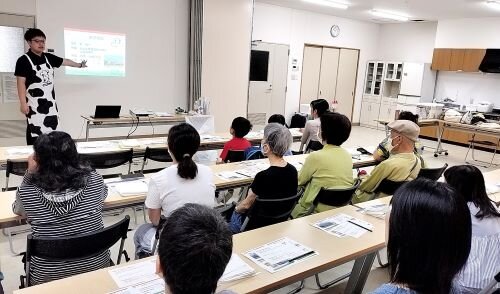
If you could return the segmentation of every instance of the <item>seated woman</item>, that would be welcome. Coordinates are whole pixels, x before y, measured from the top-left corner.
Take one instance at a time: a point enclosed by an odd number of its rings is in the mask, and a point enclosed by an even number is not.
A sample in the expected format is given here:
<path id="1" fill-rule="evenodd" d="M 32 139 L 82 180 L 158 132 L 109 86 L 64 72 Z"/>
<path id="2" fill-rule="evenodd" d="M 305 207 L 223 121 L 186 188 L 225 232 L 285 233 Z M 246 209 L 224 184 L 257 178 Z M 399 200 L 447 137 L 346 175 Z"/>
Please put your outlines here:
<path id="1" fill-rule="evenodd" d="M 381 162 L 389 158 L 390 154 L 391 156 L 390 136 L 388 136 L 378 145 L 376 150 L 373 153 L 373 157 L 376 161 Z M 403 111 L 399 113 L 397 120 L 407 120 L 412 122 L 418 125 L 418 120 L 419 116 L 408 111 Z M 414 151 L 415 155 L 419 157 L 421 163 L 421 167 L 425 169 L 425 163 L 421 155 L 422 145 L 417 141 L 415 142 Z"/>
<path id="2" fill-rule="evenodd" d="M 454 279 L 466 263 L 471 246 L 471 222 L 469 213 L 466 203 L 462 197 L 458 197 L 457 192 L 446 184 L 422 179 L 417 179 L 402 186 L 394 195 L 392 199 L 392 208 L 386 219 L 388 236 L 386 235 L 390 275 L 390 283 L 383 285 L 372 293 L 379 294 L 398 293 L 396 294 L 435 293 L 445 294 L 450 293 L 462 293 L 458 286 L 454 284 Z"/>
<path id="3" fill-rule="evenodd" d="M 488 197 L 485 186 L 484 178 L 481 172 L 477 167 L 470 165 L 462 165 L 449 168 L 444 174 L 446 182 L 457 190 L 464 198 L 467 202 L 471 216 L 472 226 L 472 238 L 471 251 L 466 264 L 458 277 L 458 282 L 462 288 L 463 293 L 477 293 L 482 289 L 484 289 L 493 278 L 496 273 L 500 272 L 500 211 L 492 201 Z"/>
<path id="4" fill-rule="evenodd" d="M 195 203 L 212 207 L 215 205 L 215 186 L 213 182 L 213 173 L 209 167 L 195 163 L 192 158 L 197 151 L 200 145 L 200 137 L 195 128 L 188 124 L 183 123 L 175 126 L 169 129 L 168 138 L 168 150 L 173 160 L 173 165 L 170 166 L 155 174 L 151 177 L 145 203 L 151 223 L 141 225 L 137 229 L 134 236 L 134 241 L 136 249 L 136 257 L 142 257 L 151 255 L 153 240 L 162 215 L 166 217 L 170 215 L 174 210 L 188 203 Z"/>
<path id="5" fill-rule="evenodd" d="M 265 126 L 261 149 L 262 153 L 268 158 L 270 164 L 269 168 L 256 174 L 253 182 L 250 187 L 247 197 L 237 205 L 231 219 L 230 228 L 233 233 L 239 233 L 247 210 L 251 208 L 257 196 L 261 199 L 268 199 L 287 198 L 296 195 L 298 186 L 297 179 L 297 172 L 294 166 L 288 163 L 283 159 L 283 155 L 288 151 L 292 143 L 292 136 L 289 130 L 284 126 L 277 123 L 271 123 Z"/>
<path id="6" fill-rule="evenodd" d="M 310 102 L 312 120 L 307 121 L 303 130 L 302 129 L 303 134 L 301 139 L 301 143 L 299 151 L 306 151 L 307 147 L 311 141 L 319 143 L 322 141 L 318 138 L 318 134 L 320 127 L 321 122 L 320 117 L 329 110 L 329 106 L 328 102 L 324 99 L 318 99 Z"/>
<path id="7" fill-rule="evenodd" d="M 272 114 L 268 119 L 268 123 L 278 123 L 285 126 L 286 127 L 288 127 L 286 123 L 286 121 L 284 116 L 280 114 Z"/>
<path id="8" fill-rule="evenodd" d="M 107 189 L 103 182 L 103 178 L 89 167 L 80 163 L 77 150 L 72 138 L 64 132 L 55 131 L 48 134 L 44 134 L 38 137 L 34 144 L 34 153 L 28 158 L 28 170 L 21 185 L 18 189 L 13 207 L 14 213 L 27 216 L 34 237 L 64 237 L 95 232 L 103 229 L 102 211 L 104 200 L 107 195 Z M 31 273 L 31 285 L 38 284 L 110 266 L 110 254 L 108 250 L 97 256 L 83 260 L 69 261 L 50 261 L 34 256 L 30 267 Z"/>
<path id="9" fill-rule="evenodd" d="M 338 113 L 326 113 L 321 116 L 321 126 L 319 136 L 322 140 L 324 145 L 323 149 L 312 153 L 307 157 L 299 174 L 299 180 L 298 185 L 306 187 L 303 195 L 292 213 L 293 218 L 301 217 L 307 214 L 312 206 L 315 198 L 322 187 L 327 188 L 348 188 L 352 186 L 354 182 L 352 169 L 353 165 L 351 154 L 346 150 L 340 146 L 348 139 L 351 131 L 351 123 L 347 117 Z M 332 207 L 320 204 L 316 209 L 318 213 L 332 208 Z"/>

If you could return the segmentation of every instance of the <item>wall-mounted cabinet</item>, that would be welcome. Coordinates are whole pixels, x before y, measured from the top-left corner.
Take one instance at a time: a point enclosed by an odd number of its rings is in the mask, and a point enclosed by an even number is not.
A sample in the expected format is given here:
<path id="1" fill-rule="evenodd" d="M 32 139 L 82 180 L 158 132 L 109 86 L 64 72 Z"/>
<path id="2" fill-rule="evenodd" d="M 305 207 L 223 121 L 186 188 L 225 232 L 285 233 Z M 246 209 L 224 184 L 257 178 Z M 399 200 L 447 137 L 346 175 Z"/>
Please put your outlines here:
<path id="1" fill-rule="evenodd" d="M 365 85 L 364 95 L 371 95 L 380 96 L 382 93 L 382 83 L 384 78 L 384 74 L 385 64 L 382 62 L 368 62 L 366 74 Z"/>
<path id="2" fill-rule="evenodd" d="M 479 72 L 479 66 L 485 55 L 487 49 L 458 49 L 440 48 L 436 48 L 433 55 L 432 66 L 431 65 L 432 70 L 447 71 L 454 71 L 475 72 Z"/>

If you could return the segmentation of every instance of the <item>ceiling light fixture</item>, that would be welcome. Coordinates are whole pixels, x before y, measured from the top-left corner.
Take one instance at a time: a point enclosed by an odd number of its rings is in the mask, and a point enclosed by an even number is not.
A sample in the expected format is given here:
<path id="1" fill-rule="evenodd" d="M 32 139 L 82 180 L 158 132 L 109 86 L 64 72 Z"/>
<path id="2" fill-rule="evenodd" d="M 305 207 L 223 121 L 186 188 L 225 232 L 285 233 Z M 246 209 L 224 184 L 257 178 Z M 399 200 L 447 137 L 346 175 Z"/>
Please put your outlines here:
<path id="1" fill-rule="evenodd" d="M 491 8 L 496 10 L 500 10 L 500 1 L 489 0 L 485 2 L 487 6 Z"/>
<path id="2" fill-rule="evenodd" d="M 369 12 L 373 15 L 381 18 L 394 20 L 398 21 L 405 22 L 409 20 L 409 16 L 399 14 L 392 12 L 380 10 L 374 10 L 376 9 L 372 10 Z"/>
<path id="3" fill-rule="evenodd" d="M 304 0 L 302 1 L 320 5 L 327 6 L 339 9 L 346 9 L 350 6 L 348 4 L 341 2 L 334 1 L 328 0 Z"/>

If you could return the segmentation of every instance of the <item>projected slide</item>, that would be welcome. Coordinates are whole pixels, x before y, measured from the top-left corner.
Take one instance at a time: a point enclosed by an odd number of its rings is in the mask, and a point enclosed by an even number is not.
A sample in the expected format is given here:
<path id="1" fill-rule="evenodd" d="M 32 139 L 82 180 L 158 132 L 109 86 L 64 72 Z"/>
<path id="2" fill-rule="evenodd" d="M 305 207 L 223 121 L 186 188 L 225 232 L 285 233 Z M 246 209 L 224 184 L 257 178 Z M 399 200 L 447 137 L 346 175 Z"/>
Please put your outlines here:
<path id="1" fill-rule="evenodd" d="M 87 68 L 81 69 L 79 68 L 65 67 L 66 74 L 71 75 L 104 76 L 116 76 L 121 77 L 125 76 L 125 60 L 126 36 L 122 34 L 72 29 L 64 28 L 65 58 L 71 59 L 77 62 L 83 60 L 87 60 Z"/>

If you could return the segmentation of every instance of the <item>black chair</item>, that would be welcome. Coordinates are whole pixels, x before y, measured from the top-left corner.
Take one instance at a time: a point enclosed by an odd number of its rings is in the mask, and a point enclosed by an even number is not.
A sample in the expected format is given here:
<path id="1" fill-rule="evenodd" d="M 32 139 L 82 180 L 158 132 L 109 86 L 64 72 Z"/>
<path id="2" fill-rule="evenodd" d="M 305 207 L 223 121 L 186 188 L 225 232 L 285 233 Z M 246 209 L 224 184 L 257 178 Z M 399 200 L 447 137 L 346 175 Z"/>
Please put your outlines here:
<path id="1" fill-rule="evenodd" d="M 229 223 L 231 219 L 231 217 L 236 207 L 236 203 L 234 202 L 231 203 L 231 204 L 218 207 L 215 208 L 215 210 L 219 212 L 224 218 L 226 221 L 227 222 Z"/>
<path id="2" fill-rule="evenodd" d="M 356 179 L 356 180 L 352 187 L 339 189 L 335 189 L 321 188 L 314 200 L 313 205 L 310 209 L 308 213 L 309 214 L 313 213 L 316 208 L 318 204 L 322 204 L 335 207 L 340 207 L 345 206 L 350 204 L 355 192 L 361 183 L 361 179 Z"/>
<path id="3" fill-rule="evenodd" d="M 310 140 L 306 148 L 305 153 L 307 153 L 320 150 L 323 148 L 323 144 L 321 142 L 313 140 Z"/>
<path id="4" fill-rule="evenodd" d="M 308 213 L 309 214 L 313 213 L 319 203 L 335 207 L 340 207 L 345 206 L 350 204 L 355 192 L 361 183 L 361 179 L 356 179 L 356 180 L 352 187 L 340 189 L 332 189 L 322 188 L 314 200 L 313 205 L 310 209 Z M 322 285 L 319 278 L 319 274 L 315 274 L 316 284 L 321 289 L 325 289 L 349 277 L 351 273 L 348 273 Z"/>
<path id="5" fill-rule="evenodd" d="M 229 150 L 226 157 L 225 161 L 226 163 L 235 162 L 240 162 L 245 160 L 245 154 L 244 150 Z"/>
<path id="6" fill-rule="evenodd" d="M 21 288 L 27 287 L 31 286 L 30 281 L 30 265 L 33 257 L 37 257 L 53 261 L 70 261 L 87 259 L 98 255 L 111 248 L 116 243 L 121 239 L 116 265 L 121 263 L 122 254 L 127 262 L 130 260 L 127 253 L 124 249 L 124 245 L 128 230 L 130 220 L 130 216 L 125 216 L 124 219 L 115 224 L 96 232 L 78 235 L 53 238 L 38 238 L 34 237 L 30 234 L 27 238 L 26 257 L 25 269 L 26 271 L 26 276 L 21 276 Z M 114 265 L 111 259 L 109 265 Z"/>
<path id="7" fill-rule="evenodd" d="M 422 168 L 419 173 L 417 178 L 425 178 L 430 180 L 437 181 L 443 174 L 447 168 L 448 166 L 447 162 L 443 167 L 439 168 Z"/>
<path id="8" fill-rule="evenodd" d="M 13 187 L 9 188 L 9 179 L 11 174 L 18 176 L 24 176 L 28 168 L 28 162 L 26 161 L 19 161 L 7 159 L 6 170 L 6 178 L 5 187 L 1 190 L 3 191 L 7 191 L 14 190 L 18 187 Z"/>
<path id="9" fill-rule="evenodd" d="M 261 199 L 257 197 L 251 209 L 248 211 L 241 228 L 241 232 L 250 230 L 282 222 L 288 220 L 295 206 L 302 194 L 302 189 L 295 195 L 287 198 L 267 199 Z"/>
<path id="10" fill-rule="evenodd" d="M 144 154 L 143 161 L 141 169 L 141 173 L 144 173 L 144 168 L 146 164 L 147 160 L 152 160 L 158 162 L 173 162 L 173 160 L 168 151 L 168 148 L 156 148 L 146 147 L 145 153 Z M 150 173 L 159 171 L 162 169 L 150 169 L 145 172 Z"/>
<path id="11" fill-rule="evenodd" d="M 388 195 L 393 195 L 396 191 L 398 189 L 404 184 L 408 182 L 409 181 L 402 181 L 398 182 L 389 180 L 387 179 L 383 179 L 375 191 L 375 195 L 382 193 Z"/>
<path id="12" fill-rule="evenodd" d="M 87 153 L 79 154 L 81 162 L 88 162 L 93 169 L 108 169 L 117 167 L 128 163 L 128 174 L 130 174 L 133 155 L 133 150 L 131 149 L 121 151 L 100 153 Z M 114 175 L 103 175 L 103 179 L 104 178 L 116 177 L 118 175 L 112 174 Z"/>

